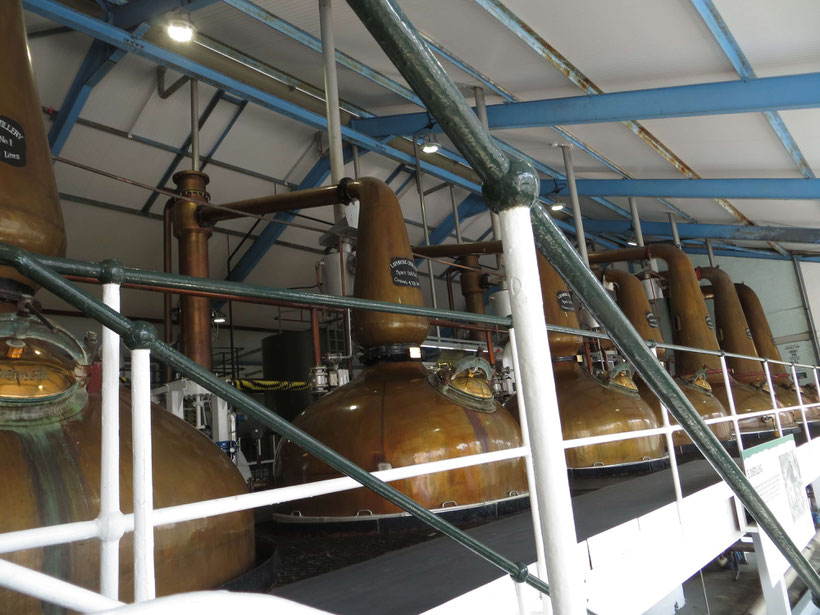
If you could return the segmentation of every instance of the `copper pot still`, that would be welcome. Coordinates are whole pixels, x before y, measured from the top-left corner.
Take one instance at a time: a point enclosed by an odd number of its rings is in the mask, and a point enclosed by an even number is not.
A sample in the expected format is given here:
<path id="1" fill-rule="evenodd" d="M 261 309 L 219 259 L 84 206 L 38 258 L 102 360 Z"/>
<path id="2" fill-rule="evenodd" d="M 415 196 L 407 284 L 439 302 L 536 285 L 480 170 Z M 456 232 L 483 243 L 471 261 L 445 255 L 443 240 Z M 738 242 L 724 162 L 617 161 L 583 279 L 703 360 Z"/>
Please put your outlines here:
<path id="1" fill-rule="evenodd" d="M 316 402 L 295 419 L 294 424 L 370 472 L 521 446 L 520 428 L 514 418 L 494 401 L 487 379 L 477 363 L 446 375 L 430 373 L 409 351 L 418 348 L 428 335 L 429 321 L 422 317 L 357 310 L 352 315 L 352 331 L 357 343 L 363 347 L 366 366 L 361 375 Z M 399 203 L 388 186 L 375 178 L 363 178 L 349 182 L 348 191 L 361 202 L 354 293 L 355 297 L 423 306 L 423 298 Z M 520 458 L 416 477 L 391 484 L 429 509 L 479 505 L 527 492 L 525 466 Z M 281 511 L 308 521 L 319 516 L 339 518 L 400 513 L 400 509 L 365 488 L 283 504 Z M 289 485 L 336 477 L 339 473 L 288 441 L 282 447 L 282 482 Z"/>
<path id="2" fill-rule="evenodd" d="M 651 408 L 641 397 L 629 371 L 624 369 L 625 365 L 608 373 L 591 374 L 578 362 L 577 357 L 583 339 L 573 334 L 550 332 L 549 339 L 562 431 L 564 440 L 658 428 L 660 423 Z M 566 449 L 567 467 L 579 475 L 589 471 L 613 473 L 652 469 L 664 465 L 666 455 L 663 440 L 660 436 L 648 436 Z M 548 324 L 579 329 L 579 321 L 570 292 L 565 281 L 539 252 L 538 259 L 545 318 Z M 518 407 L 514 397 L 506 404 L 511 408 Z"/>
<path id="3" fill-rule="evenodd" d="M 687 255 L 680 249 L 670 244 L 652 244 L 646 247 L 627 248 L 590 254 L 590 263 L 597 264 L 645 260 L 656 258 L 665 262 L 667 267 L 669 306 L 675 344 L 719 352 L 720 348 L 715 333 L 715 326 L 708 312 L 693 265 Z M 705 378 L 715 396 L 726 410 L 730 407 L 720 361 L 717 355 L 693 352 L 674 351 L 675 377 L 694 383 L 700 378 Z M 730 376 L 729 380 L 737 413 L 741 414 L 771 409 L 772 405 L 768 394 Z M 741 433 L 769 434 L 775 431 L 775 423 L 773 414 L 739 421 Z"/>
<path id="4" fill-rule="evenodd" d="M 609 267 L 602 274 L 604 280 L 615 285 L 618 305 L 644 340 L 651 340 L 658 343 L 664 343 L 658 319 L 649 302 L 640 279 L 631 273 Z M 704 420 L 729 416 L 728 412 L 714 395 L 704 373 L 688 380 L 676 378 L 675 382 Z M 659 422 L 663 423 L 660 401 L 638 376 L 637 380 L 641 396 L 654 410 Z M 733 430 L 730 422 L 723 422 L 709 426 L 720 441 L 728 441 L 733 439 Z M 693 445 L 691 439 L 682 431 L 674 431 L 672 437 L 674 446 L 679 447 Z M 664 357 L 664 349 L 658 349 L 659 360 Z M 669 414 L 670 424 L 677 424 L 674 418 Z"/>
<path id="5" fill-rule="evenodd" d="M 8 313 L 0 315 L 0 445 L 3 451 L 0 476 L 0 533 L 95 519 L 99 513 L 101 413 L 99 395 L 91 395 L 85 390 L 90 360 L 83 346 L 70 334 L 56 326 L 49 327 L 30 315 Z M 0 89 L 0 239 L 40 254 L 65 255 L 65 235 L 47 141 L 27 52 L 20 1 L 6 0 L 0 3 L 0 54 L 4 59 L 5 78 L 15 86 Z M 244 573 L 254 564 L 254 533 L 252 513 L 242 512 L 156 528 L 155 534 L 156 584 L 158 595 L 214 588 Z M 154 504 L 157 508 L 246 493 L 245 481 L 227 457 L 205 436 L 159 407 L 152 407 L 152 423 L 154 479 Z M 5 554 L 2 558 L 99 592 L 99 543 L 97 539 Z M 130 395 L 123 391 L 120 401 L 120 483 L 122 512 L 132 513 L 132 468 Z M 62 612 L 51 605 L 9 590 L 0 590 L 0 611 L 20 615 Z M 133 601 L 133 534 L 125 534 L 120 545 L 120 600 Z M 34 285 L 11 270 L 1 269 L 0 287 L 17 292 L 30 291 Z"/>

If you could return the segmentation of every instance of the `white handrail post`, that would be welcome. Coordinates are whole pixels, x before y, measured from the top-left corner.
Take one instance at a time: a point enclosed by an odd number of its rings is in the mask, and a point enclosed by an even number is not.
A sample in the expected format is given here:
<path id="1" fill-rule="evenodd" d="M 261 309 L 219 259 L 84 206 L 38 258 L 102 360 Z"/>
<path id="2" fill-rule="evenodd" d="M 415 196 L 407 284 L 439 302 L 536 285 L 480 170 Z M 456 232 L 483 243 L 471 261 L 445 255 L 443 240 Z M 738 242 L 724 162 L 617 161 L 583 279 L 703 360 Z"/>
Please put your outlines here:
<path id="1" fill-rule="evenodd" d="M 768 359 L 763 358 L 762 361 L 763 366 L 773 410 L 776 412 L 774 414 L 778 437 L 783 435 L 782 424 L 780 413 L 778 410 L 778 403 L 775 392 Z"/>
<path id="2" fill-rule="evenodd" d="M 101 417 L 101 464 L 99 525 L 101 541 L 100 572 L 100 591 L 103 596 L 116 600 L 119 594 L 119 541 L 123 534 L 120 518 L 120 434 L 119 382 L 120 360 L 120 337 L 108 328 L 102 327 L 102 394 Z M 116 311 L 120 311 L 120 285 L 116 283 L 104 283 L 103 288 L 103 300 L 106 305 Z"/>
<path id="3" fill-rule="evenodd" d="M 518 354 L 515 332 L 514 328 L 510 328 L 508 332 L 512 351 L 513 371 L 516 384 L 516 395 L 519 408 L 519 418 L 522 435 L 522 442 L 527 451 L 525 458 L 525 468 L 526 468 L 535 542 L 538 574 L 540 579 L 547 579 L 547 572 L 543 538 L 540 523 L 540 513 L 538 505 L 537 488 L 532 459 L 532 448 L 529 436 L 526 408 L 521 382 L 521 372 L 518 360 Z"/>
<path id="4" fill-rule="evenodd" d="M 155 599 L 154 550 L 154 532 L 152 519 L 153 503 L 151 417 L 150 360 L 150 349 L 134 349 L 131 354 L 132 364 L 132 420 L 134 528 L 134 595 L 137 602 Z"/>
<path id="5" fill-rule="evenodd" d="M 583 615 L 586 611 L 586 597 L 574 522 L 553 370 L 543 309 L 543 304 L 529 207 L 520 206 L 504 210 L 499 214 L 511 299 L 514 325 L 517 333 L 518 359 L 526 409 L 530 443 L 534 444 L 532 451 L 533 465 L 538 486 L 537 495 L 550 586 L 554 589 L 549 597 L 555 615 Z"/>

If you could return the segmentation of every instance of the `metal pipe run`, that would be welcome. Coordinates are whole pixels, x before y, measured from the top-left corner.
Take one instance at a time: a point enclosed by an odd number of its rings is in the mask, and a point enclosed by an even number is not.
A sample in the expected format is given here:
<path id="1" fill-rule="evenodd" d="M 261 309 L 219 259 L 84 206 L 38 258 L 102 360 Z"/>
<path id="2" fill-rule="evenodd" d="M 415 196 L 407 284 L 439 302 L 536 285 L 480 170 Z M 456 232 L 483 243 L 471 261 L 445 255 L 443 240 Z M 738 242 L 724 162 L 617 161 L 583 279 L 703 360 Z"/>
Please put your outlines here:
<path id="1" fill-rule="evenodd" d="M 566 466 L 562 450 L 553 450 L 552 436 L 560 441 L 558 416 L 544 321 L 532 237 L 534 231 L 538 246 L 611 336 L 614 342 L 728 485 L 801 576 L 816 600 L 820 600 L 820 578 L 679 388 L 610 297 L 538 201 L 540 179 L 534 168 L 520 159 L 508 159 L 491 138 L 395 0 L 347 0 L 355 12 L 452 141 L 482 179 L 485 202 L 502 217 L 502 233 L 510 239 L 504 247 L 511 287 L 521 289 L 512 296 L 513 314 L 519 334 L 519 357 L 532 441 L 540 444 L 533 453 L 537 473 L 545 456 L 556 464 L 542 468 L 547 474 L 536 477 L 546 492 L 554 491 L 558 499 L 547 500 L 543 511 L 551 518 L 545 531 L 547 566 L 551 583 L 557 589 L 551 599 L 555 615 L 576 615 L 584 610 L 582 575 L 578 566 L 566 475 L 556 476 Z M 542 437 L 532 437 L 542 425 L 549 429 Z M 526 218 L 531 210 L 532 228 Z"/>
<path id="2" fill-rule="evenodd" d="M 319 10 L 325 95 L 329 145 L 330 166 L 332 183 L 337 184 L 341 181 L 344 175 L 343 141 L 342 141 L 335 53 L 335 46 L 331 0 L 319 0 Z M 344 205 L 340 203 L 334 203 L 334 221 L 338 222 L 345 217 Z"/>
<path id="3" fill-rule="evenodd" d="M 709 266 L 713 268 L 715 267 L 715 256 L 713 250 L 712 243 L 710 238 L 706 238 L 705 243 L 707 254 Z"/>
<path id="4" fill-rule="evenodd" d="M 576 234 L 578 251 L 586 265 L 589 266 L 589 260 L 583 225 L 583 221 L 577 189 L 572 158 L 572 147 L 569 143 L 560 145 L 562 152 L 570 198 L 570 201 Z"/>
<path id="5" fill-rule="evenodd" d="M 642 247 L 645 245 L 637 203 L 637 199 L 631 196 L 629 199 L 630 213 L 631 211 L 633 229 L 635 234 L 635 241 L 638 247 Z"/>
<path id="6" fill-rule="evenodd" d="M 190 104 L 191 126 L 191 155 L 192 159 L 191 168 L 194 171 L 200 171 L 200 152 L 199 121 L 198 81 L 191 78 L 190 85 Z"/>
<path id="7" fill-rule="evenodd" d="M 676 247 L 681 248 L 681 240 L 679 232 L 675 218 L 673 213 L 667 213 L 672 233 L 673 238 L 673 242 Z"/>
<path id="8" fill-rule="evenodd" d="M 338 204 L 343 200 L 340 196 L 338 185 L 333 185 L 312 189 L 281 193 L 220 205 L 219 208 L 206 205 L 201 206 L 196 215 L 202 224 L 210 226 L 221 221 L 240 218 L 246 215 L 263 215 L 279 212 Z"/>
<path id="9" fill-rule="evenodd" d="M 443 244 L 420 246 L 416 246 L 412 248 L 413 253 L 419 256 L 436 258 L 437 257 L 451 257 L 468 255 L 497 254 L 503 252 L 503 246 L 501 241 L 496 240 L 491 241 L 451 244 Z"/>

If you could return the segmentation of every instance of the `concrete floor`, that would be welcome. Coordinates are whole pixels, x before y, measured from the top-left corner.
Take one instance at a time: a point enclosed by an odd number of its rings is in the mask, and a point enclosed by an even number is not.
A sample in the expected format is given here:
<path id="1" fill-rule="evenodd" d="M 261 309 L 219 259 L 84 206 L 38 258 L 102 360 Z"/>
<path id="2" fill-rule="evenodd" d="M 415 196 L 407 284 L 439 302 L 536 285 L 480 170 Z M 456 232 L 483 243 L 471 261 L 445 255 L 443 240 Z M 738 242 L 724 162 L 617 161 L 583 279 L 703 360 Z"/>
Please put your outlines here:
<path id="1" fill-rule="evenodd" d="M 678 611 L 678 615 L 744 615 L 762 593 L 756 561 L 754 553 L 746 553 L 747 564 L 740 566 L 740 572 L 736 580 L 734 571 L 711 564 L 704 569 L 702 583 L 700 575 L 695 575 L 684 584 L 685 606 Z M 798 579 L 789 590 L 790 600 L 794 608 L 805 592 L 805 585 Z M 816 552 L 810 560 L 815 569 L 820 568 L 820 552 Z M 708 601 L 708 611 L 704 597 L 704 582 Z M 800 610 L 805 615 L 806 611 Z"/>

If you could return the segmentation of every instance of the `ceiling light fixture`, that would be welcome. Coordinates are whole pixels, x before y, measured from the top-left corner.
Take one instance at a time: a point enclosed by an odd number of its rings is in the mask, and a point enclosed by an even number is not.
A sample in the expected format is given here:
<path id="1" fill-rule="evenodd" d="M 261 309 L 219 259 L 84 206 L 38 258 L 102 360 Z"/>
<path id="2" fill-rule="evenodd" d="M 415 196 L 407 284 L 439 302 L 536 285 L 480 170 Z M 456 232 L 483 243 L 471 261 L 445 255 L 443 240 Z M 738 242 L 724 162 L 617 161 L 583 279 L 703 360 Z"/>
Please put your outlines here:
<path id="1" fill-rule="evenodd" d="M 430 154 L 438 152 L 441 148 L 441 146 L 438 142 L 434 134 L 428 132 L 422 139 L 421 144 L 421 148 L 424 153 Z"/>
<path id="2" fill-rule="evenodd" d="M 222 324 L 227 322 L 227 318 L 222 312 L 218 310 L 212 309 L 211 314 L 212 322 L 215 324 Z"/>
<path id="3" fill-rule="evenodd" d="M 551 211 L 555 212 L 560 211 L 564 209 L 564 203 L 560 202 L 554 202 L 550 207 Z"/>
<path id="4" fill-rule="evenodd" d="M 180 9 L 174 12 L 167 21 L 166 30 L 169 37 L 176 42 L 185 43 L 192 41 L 196 34 L 196 29 L 191 20 L 190 14 L 186 11 Z"/>

